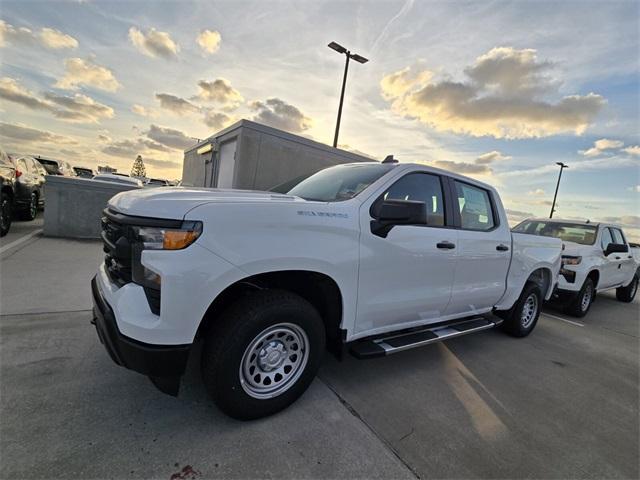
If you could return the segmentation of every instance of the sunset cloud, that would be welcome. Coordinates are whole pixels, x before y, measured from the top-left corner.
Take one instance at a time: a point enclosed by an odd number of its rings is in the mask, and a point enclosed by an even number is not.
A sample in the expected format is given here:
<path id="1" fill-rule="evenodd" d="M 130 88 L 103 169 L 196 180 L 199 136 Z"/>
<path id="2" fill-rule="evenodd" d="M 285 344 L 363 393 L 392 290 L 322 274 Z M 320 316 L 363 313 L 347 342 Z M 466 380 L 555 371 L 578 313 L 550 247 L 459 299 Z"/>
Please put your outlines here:
<path id="1" fill-rule="evenodd" d="M 17 141 L 23 143 L 30 143 L 39 142 L 61 144 L 77 144 L 77 142 L 69 137 L 52 133 L 48 131 L 33 128 L 20 124 L 15 124 L 4 122 L 0 122 L 0 138 L 7 139 L 8 143 Z"/>
<path id="2" fill-rule="evenodd" d="M 43 28 L 37 33 L 26 27 L 16 27 L 0 19 L 0 48 L 5 47 L 9 44 L 18 45 L 39 45 L 51 49 L 72 49 L 78 47 L 78 41 L 73 37 L 58 30 L 46 27 Z"/>
<path id="3" fill-rule="evenodd" d="M 598 156 L 602 154 L 607 151 L 615 150 L 619 149 L 624 146 L 624 142 L 617 140 L 605 139 L 601 139 L 594 142 L 594 146 L 584 151 L 579 151 L 582 155 L 590 157 Z"/>
<path id="4" fill-rule="evenodd" d="M 114 118 L 114 110 L 110 107 L 96 101 L 87 95 L 79 94 L 72 96 L 59 95 L 52 92 L 45 92 L 41 98 L 27 89 L 14 79 L 4 76 L 0 81 L 0 98 L 23 106 L 30 109 L 48 111 L 56 117 L 66 121 L 97 123 L 102 119 Z"/>
<path id="5" fill-rule="evenodd" d="M 213 110 L 207 110 L 204 115 L 203 122 L 208 126 L 216 130 L 219 130 L 231 124 L 233 120 L 230 116 L 222 112 L 217 112 Z"/>
<path id="6" fill-rule="evenodd" d="M 132 26 L 129 30 L 129 39 L 134 46 L 143 54 L 152 57 L 159 57 L 167 59 L 171 59 L 176 57 L 179 51 L 179 47 L 177 43 L 173 41 L 169 34 L 165 32 L 158 31 L 153 27 L 145 33 Z"/>
<path id="7" fill-rule="evenodd" d="M 253 120 L 273 127 L 295 133 L 303 132 L 311 127 L 312 120 L 304 115 L 298 108 L 277 98 L 270 98 L 263 102 L 259 101 L 255 101 L 250 104 L 250 109 L 257 112 Z"/>
<path id="8" fill-rule="evenodd" d="M 199 112 L 199 107 L 185 99 L 174 95 L 163 93 L 158 93 L 154 95 L 160 103 L 160 107 L 170 111 L 178 115 L 185 115 L 191 113 Z"/>
<path id="9" fill-rule="evenodd" d="M 196 143 L 197 140 L 187 135 L 182 131 L 170 128 L 159 126 L 152 124 L 149 129 L 145 133 L 148 138 L 168 147 L 175 149 L 182 150 L 192 146 Z"/>
<path id="10" fill-rule="evenodd" d="M 484 164 L 450 161 L 436 161 L 431 164 L 436 167 L 445 170 L 450 171 L 464 175 L 488 175 L 492 173 L 492 171 L 488 166 Z"/>
<path id="11" fill-rule="evenodd" d="M 55 87 L 63 89 L 72 90 L 78 89 L 81 86 L 87 86 L 106 91 L 113 92 L 120 88 L 121 86 L 113 74 L 111 70 L 95 63 L 92 59 L 71 58 L 65 61 L 65 75 L 55 83 Z"/>
<path id="12" fill-rule="evenodd" d="M 511 156 L 507 156 L 496 150 L 489 152 L 481 155 L 476 158 L 475 163 L 482 165 L 487 165 L 492 163 L 498 161 L 498 162 L 511 160 L 512 158 Z"/>
<path id="13" fill-rule="evenodd" d="M 197 83 L 200 90 L 198 94 L 194 99 L 206 102 L 212 102 L 217 103 L 228 109 L 233 109 L 239 106 L 244 100 L 239 91 L 232 87 L 231 83 L 227 80 L 223 78 L 218 78 L 212 81 L 201 80 Z"/>
<path id="14" fill-rule="evenodd" d="M 203 51 L 207 54 L 212 54 L 218 51 L 220 47 L 221 41 L 221 36 L 219 32 L 210 30 L 204 30 L 197 36 L 196 41 L 197 43 Z"/>
<path id="15" fill-rule="evenodd" d="M 594 93 L 566 96 L 555 102 L 543 99 L 544 95 L 552 93 L 559 85 L 546 74 L 552 65 L 545 61 L 538 61 L 536 51 L 531 49 L 517 50 L 510 47 L 502 47 L 493 49 L 477 58 L 474 64 L 463 70 L 467 81 L 455 81 L 447 78 L 437 81 L 427 71 L 411 73 L 406 69 L 385 76 L 381 82 L 382 94 L 385 99 L 390 100 L 394 111 L 409 118 L 415 118 L 440 131 L 448 131 L 476 136 L 492 136 L 498 138 L 524 138 L 541 137 L 563 133 L 582 134 L 593 121 L 606 102 L 603 97 Z"/>

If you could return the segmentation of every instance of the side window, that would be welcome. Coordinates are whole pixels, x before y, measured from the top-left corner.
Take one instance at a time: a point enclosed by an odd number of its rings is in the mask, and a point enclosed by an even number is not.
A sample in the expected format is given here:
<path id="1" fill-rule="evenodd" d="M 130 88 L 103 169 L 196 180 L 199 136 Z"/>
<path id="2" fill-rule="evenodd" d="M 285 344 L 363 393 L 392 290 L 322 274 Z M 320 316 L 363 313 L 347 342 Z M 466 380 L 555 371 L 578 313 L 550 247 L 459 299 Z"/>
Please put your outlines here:
<path id="1" fill-rule="evenodd" d="M 494 217 L 489 194 L 486 190 L 466 184 L 461 182 L 455 181 L 456 193 L 458 199 L 459 209 L 461 220 L 461 227 L 464 229 L 484 231 L 490 230 L 495 226 Z"/>
<path id="2" fill-rule="evenodd" d="M 445 222 L 443 192 L 441 182 L 438 176 L 426 173 L 410 173 L 400 179 L 389 188 L 382 196 L 385 200 L 408 200 L 424 202 L 427 209 L 427 225 L 432 226 L 444 226 Z"/>
<path id="3" fill-rule="evenodd" d="M 609 230 L 611 230 L 613 235 L 614 241 L 617 244 L 624 244 L 626 243 L 624 237 L 622 233 L 619 229 L 615 228 L 613 228 Z"/>
<path id="4" fill-rule="evenodd" d="M 601 243 L 601 247 L 603 251 L 606 250 L 606 249 L 609 244 L 614 243 L 611 233 L 609 228 L 604 228 L 602 232 Z"/>

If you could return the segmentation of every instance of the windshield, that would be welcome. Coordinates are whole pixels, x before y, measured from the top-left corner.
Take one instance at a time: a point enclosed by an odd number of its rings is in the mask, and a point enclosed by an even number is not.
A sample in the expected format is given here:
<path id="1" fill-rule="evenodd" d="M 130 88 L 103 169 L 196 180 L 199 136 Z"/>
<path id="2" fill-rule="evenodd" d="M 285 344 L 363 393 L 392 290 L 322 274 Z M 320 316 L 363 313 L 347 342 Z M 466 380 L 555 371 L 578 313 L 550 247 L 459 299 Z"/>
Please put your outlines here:
<path id="1" fill-rule="evenodd" d="M 597 226 L 545 221 L 529 220 L 521 223 L 513 228 L 513 232 L 531 234 L 559 238 L 564 241 L 572 242 L 584 245 L 594 245 L 597 234 Z"/>
<path id="2" fill-rule="evenodd" d="M 352 198 L 393 168 L 394 164 L 367 163 L 342 165 L 328 168 L 317 173 L 304 180 L 286 193 L 305 199 L 326 202 L 333 202 L 347 200 Z"/>
<path id="3" fill-rule="evenodd" d="M 49 174 L 54 175 L 59 175 L 60 173 L 59 167 L 57 162 L 48 160 L 38 159 L 38 161 L 45 169 Z"/>

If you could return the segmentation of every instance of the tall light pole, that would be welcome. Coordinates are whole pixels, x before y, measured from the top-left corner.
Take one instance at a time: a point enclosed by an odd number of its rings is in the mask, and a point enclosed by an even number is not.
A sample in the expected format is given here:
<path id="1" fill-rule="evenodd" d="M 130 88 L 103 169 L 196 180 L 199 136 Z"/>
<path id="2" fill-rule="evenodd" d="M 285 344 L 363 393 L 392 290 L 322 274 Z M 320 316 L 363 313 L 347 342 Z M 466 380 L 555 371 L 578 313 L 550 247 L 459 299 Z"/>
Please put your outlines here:
<path id="1" fill-rule="evenodd" d="M 356 54 L 352 53 L 344 47 L 333 41 L 327 46 L 341 54 L 345 54 L 346 59 L 339 106 L 335 131 L 333 147 L 337 147 L 340 124 L 345 91 L 349 62 L 350 58 L 362 64 L 368 62 L 368 59 Z"/>
<path id="2" fill-rule="evenodd" d="M 560 166 L 560 170 L 554 196 L 550 214 L 549 218 L 552 218 L 555 210 L 555 207 L 558 191 L 561 178 L 563 169 L 566 168 L 570 168 L 565 164 L 561 162 L 556 162 L 556 164 Z"/>

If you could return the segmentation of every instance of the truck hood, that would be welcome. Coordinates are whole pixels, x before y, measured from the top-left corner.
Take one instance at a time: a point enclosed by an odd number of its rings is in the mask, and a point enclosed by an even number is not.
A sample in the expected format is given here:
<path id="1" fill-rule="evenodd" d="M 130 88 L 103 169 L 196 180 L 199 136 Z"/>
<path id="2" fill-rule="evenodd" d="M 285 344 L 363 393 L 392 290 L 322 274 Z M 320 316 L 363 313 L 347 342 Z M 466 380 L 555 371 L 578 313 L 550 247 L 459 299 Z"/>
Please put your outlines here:
<path id="1" fill-rule="evenodd" d="M 119 193 L 109 200 L 109 207 L 127 215 L 172 219 L 182 219 L 188 211 L 198 206 L 208 203 L 228 203 L 305 202 L 302 198 L 282 194 L 256 191 L 177 187 L 162 187 L 127 191 Z"/>
<path id="2" fill-rule="evenodd" d="M 580 256 L 585 254 L 585 251 L 589 250 L 591 246 L 587 245 L 584 245 L 569 241 L 563 241 L 563 246 L 564 246 L 563 250 L 562 255 L 573 256 Z"/>

